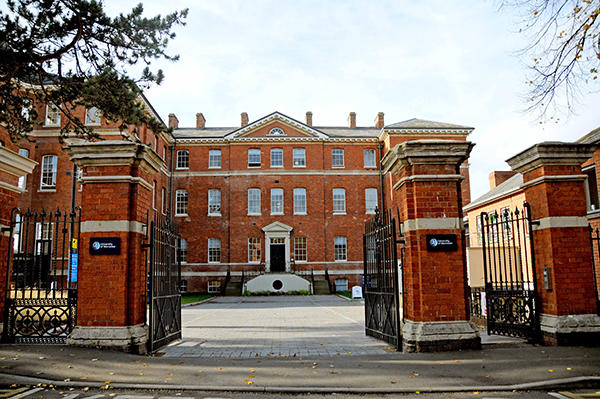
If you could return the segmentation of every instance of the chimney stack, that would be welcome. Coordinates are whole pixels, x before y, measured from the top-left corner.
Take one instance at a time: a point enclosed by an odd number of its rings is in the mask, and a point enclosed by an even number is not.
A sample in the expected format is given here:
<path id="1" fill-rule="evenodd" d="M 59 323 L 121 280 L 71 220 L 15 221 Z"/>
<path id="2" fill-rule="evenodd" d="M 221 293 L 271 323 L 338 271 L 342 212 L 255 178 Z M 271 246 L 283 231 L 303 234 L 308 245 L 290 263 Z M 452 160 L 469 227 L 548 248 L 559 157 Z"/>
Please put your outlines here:
<path id="1" fill-rule="evenodd" d="M 177 129 L 178 127 L 178 123 L 179 123 L 178 119 L 174 113 L 170 113 L 168 116 L 168 125 L 170 128 Z"/>
<path id="2" fill-rule="evenodd" d="M 494 189 L 496 187 L 512 177 L 518 173 L 515 171 L 494 171 L 489 173 L 489 182 L 490 190 Z"/>
<path id="3" fill-rule="evenodd" d="M 197 113 L 196 116 L 196 128 L 199 129 L 204 129 L 205 127 L 206 120 L 202 113 Z"/>
<path id="4" fill-rule="evenodd" d="M 348 118 L 349 127 L 352 128 L 356 128 L 356 113 L 354 112 L 350 112 Z"/>
<path id="5" fill-rule="evenodd" d="M 383 112 L 379 112 L 376 117 L 374 123 L 375 121 L 375 127 L 382 129 L 385 126 L 384 121 L 384 114 Z"/>
<path id="6" fill-rule="evenodd" d="M 241 115 L 241 127 L 243 127 L 247 126 L 249 121 L 248 118 L 248 114 L 246 112 L 242 112 Z"/>
<path id="7" fill-rule="evenodd" d="M 306 125 L 311 126 L 311 128 L 313 124 L 312 115 L 313 115 L 311 111 L 307 111 L 306 114 Z"/>

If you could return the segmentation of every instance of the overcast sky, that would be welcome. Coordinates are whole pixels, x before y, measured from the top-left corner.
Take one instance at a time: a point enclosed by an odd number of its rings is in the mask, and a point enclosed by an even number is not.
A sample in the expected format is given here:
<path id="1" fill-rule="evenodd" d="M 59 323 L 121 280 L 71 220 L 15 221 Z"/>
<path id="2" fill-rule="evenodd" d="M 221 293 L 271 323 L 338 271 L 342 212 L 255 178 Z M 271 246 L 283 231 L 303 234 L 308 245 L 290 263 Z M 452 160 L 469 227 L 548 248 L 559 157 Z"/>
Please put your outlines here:
<path id="1" fill-rule="evenodd" d="M 239 126 L 241 112 L 248 112 L 251 122 L 276 110 L 303 122 L 305 111 L 313 111 L 314 125 L 345 125 L 349 111 L 357 112 L 357 125 L 371 126 L 378 111 L 384 112 L 386 125 L 414 117 L 471 126 L 476 129 L 468 139 L 476 143 L 470 159 L 472 198 L 476 198 L 488 190 L 489 171 L 509 169 L 504 160 L 537 142 L 549 140 L 573 141 L 600 125 L 599 93 L 582 96 L 575 116 L 556 124 L 538 124 L 535 115 L 523 113 L 526 75 L 525 63 L 515 53 L 527 42 L 522 34 L 517 33 L 520 19 L 513 10 L 499 10 L 496 2 L 485 0 L 378 1 L 280 0 L 249 1 L 217 0 L 210 1 L 144 0 L 147 15 L 162 14 L 189 7 L 188 26 L 177 28 L 177 36 L 168 49 L 182 56 L 177 63 L 158 63 L 166 75 L 163 85 L 148 90 L 147 97 L 165 121 L 170 111 L 177 115 L 182 127 L 195 127 L 195 113 L 202 112 L 207 120 L 207 126 Z M 107 0 L 106 7 L 110 14 L 125 10 L 125 1 Z"/>

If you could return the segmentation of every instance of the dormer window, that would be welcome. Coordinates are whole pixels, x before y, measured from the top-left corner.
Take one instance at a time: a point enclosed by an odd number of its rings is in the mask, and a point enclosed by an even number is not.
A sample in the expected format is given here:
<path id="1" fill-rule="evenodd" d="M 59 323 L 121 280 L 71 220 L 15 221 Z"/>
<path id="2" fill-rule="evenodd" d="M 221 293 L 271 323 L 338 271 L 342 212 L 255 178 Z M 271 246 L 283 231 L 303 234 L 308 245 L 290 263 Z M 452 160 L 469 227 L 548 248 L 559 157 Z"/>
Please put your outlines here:
<path id="1" fill-rule="evenodd" d="M 273 136 L 281 135 L 285 135 L 285 132 L 280 128 L 274 128 L 270 130 L 269 135 L 275 135 Z"/>

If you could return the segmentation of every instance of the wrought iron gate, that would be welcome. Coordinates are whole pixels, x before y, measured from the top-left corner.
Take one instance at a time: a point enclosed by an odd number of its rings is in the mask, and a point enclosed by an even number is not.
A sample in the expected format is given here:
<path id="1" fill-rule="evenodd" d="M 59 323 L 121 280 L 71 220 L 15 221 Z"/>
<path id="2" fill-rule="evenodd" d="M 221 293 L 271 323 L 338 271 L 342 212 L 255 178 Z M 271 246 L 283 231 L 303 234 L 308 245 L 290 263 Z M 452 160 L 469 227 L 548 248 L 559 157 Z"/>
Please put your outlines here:
<path id="1" fill-rule="evenodd" d="M 528 203 L 524 203 L 523 209 L 511 209 L 507 207 L 490 213 L 483 212 L 479 217 L 478 223 L 481 227 L 480 231 L 483 250 L 483 256 L 487 314 L 487 328 L 489 334 L 523 337 L 531 341 L 539 340 L 539 305 L 537 291 L 536 274 L 532 230 L 531 210 Z"/>
<path id="2" fill-rule="evenodd" d="M 79 208 L 69 212 L 47 212 L 43 209 L 39 212 L 28 210 L 24 213 L 15 208 L 11 214 L 10 231 L 11 243 L 8 256 L 5 307 L 5 322 L 3 337 L 4 342 L 47 344 L 63 344 L 76 323 L 77 293 L 78 247 L 80 232 L 80 215 Z"/>
<path id="3" fill-rule="evenodd" d="M 181 338 L 181 297 L 180 288 L 181 272 L 179 251 L 181 239 L 176 226 L 169 217 L 157 215 L 150 224 L 149 233 L 149 270 L 148 293 L 150 309 L 149 316 L 149 337 L 148 350 L 153 352 L 172 341 Z"/>
<path id="4" fill-rule="evenodd" d="M 391 216 L 391 212 L 385 211 L 381 215 L 377 209 L 375 216 L 366 223 L 363 238 L 364 279 L 365 317 L 365 328 L 366 334 L 385 341 L 393 345 L 400 351 L 401 345 L 401 326 L 400 309 L 402 305 L 401 296 L 401 265 L 398 260 L 397 244 L 401 241 L 397 240 L 395 219 Z"/>

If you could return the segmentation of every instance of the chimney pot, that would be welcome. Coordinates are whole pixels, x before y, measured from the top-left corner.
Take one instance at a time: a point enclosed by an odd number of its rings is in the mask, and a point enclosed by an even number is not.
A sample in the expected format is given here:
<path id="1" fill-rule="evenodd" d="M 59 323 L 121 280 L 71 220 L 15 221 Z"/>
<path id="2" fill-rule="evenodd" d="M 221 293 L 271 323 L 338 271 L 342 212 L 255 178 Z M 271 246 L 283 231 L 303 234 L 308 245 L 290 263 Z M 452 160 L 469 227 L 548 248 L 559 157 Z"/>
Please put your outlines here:
<path id="1" fill-rule="evenodd" d="M 309 112 L 306 112 L 306 125 L 311 126 L 313 125 L 312 115 L 313 117 L 313 115 L 311 111 L 307 111 Z"/>
<path id="2" fill-rule="evenodd" d="M 375 127 L 382 129 L 385 126 L 384 121 L 384 114 L 383 112 L 379 112 L 376 117 L 375 120 Z"/>
<path id="3" fill-rule="evenodd" d="M 248 116 L 249 115 L 245 112 L 242 112 L 241 115 L 241 127 L 243 127 L 247 126 L 249 121 Z"/>
<path id="4" fill-rule="evenodd" d="M 200 129 L 204 129 L 205 127 L 206 120 L 202 113 L 197 113 L 196 116 L 196 128 Z"/>
<path id="5" fill-rule="evenodd" d="M 177 129 L 178 127 L 179 122 L 178 119 L 174 113 L 170 113 L 168 116 L 168 125 L 170 128 Z"/>
<path id="6" fill-rule="evenodd" d="M 348 118 L 348 123 L 350 128 L 356 128 L 356 113 L 354 112 L 350 112 Z"/>

